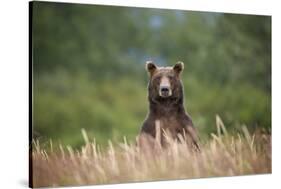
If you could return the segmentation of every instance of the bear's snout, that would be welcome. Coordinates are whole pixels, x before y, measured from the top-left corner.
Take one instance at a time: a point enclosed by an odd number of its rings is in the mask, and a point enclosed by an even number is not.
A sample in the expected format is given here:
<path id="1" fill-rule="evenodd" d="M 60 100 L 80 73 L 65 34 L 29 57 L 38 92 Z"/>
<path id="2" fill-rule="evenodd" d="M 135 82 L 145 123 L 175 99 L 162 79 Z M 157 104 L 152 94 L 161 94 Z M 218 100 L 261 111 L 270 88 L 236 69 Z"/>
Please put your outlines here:
<path id="1" fill-rule="evenodd" d="M 161 80 L 159 90 L 159 96 L 163 97 L 165 97 L 163 98 L 168 97 L 172 95 L 172 92 L 170 82 L 168 78 L 167 77 L 163 77 Z"/>
<path id="2" fill-rule="evenodd" d="M 171 95 L 170 92 L 171 94 L 170 90 L 171 92 L 170 87 L 166 86 L 162 86 L 161 88 L 160 86 L 160 96 L 165 97 L 171 96 Z"/>

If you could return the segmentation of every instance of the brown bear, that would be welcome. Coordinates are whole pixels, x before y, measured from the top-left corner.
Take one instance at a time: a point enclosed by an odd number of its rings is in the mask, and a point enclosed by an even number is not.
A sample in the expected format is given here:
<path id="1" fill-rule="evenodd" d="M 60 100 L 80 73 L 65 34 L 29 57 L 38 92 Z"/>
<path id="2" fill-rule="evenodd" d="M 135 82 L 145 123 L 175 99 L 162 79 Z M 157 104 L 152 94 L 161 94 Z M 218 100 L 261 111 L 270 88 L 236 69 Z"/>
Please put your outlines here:
<path id="1" fill-rule="evenodd" d="M 152 61 L 146 62 L 146 69 L 149 74 L 148 92 L 149 110 L 147 117 L 144 122 L 141 129 L 140 136 L 144 136 L 149 137 L 154 140 L 157 139 L 158 131 L 160 132 L 160 142 L 162 146 L 165 146 L 165 138 L 162 132 L 167 131 L 172 138 L 177 140 L 180 135 L 184 136 L 188 143 L 195 147 L 199 150 L 198 140 L 196 132 L 191 118 L 186 112 L 183 104 L 184 102 L 184 93 L 182 83 L 180 77 L 181 73 L 184 69 L 184 65 L 182 62 L 178 62 L 172 67 L 159 67 L 155 65 Z"/>

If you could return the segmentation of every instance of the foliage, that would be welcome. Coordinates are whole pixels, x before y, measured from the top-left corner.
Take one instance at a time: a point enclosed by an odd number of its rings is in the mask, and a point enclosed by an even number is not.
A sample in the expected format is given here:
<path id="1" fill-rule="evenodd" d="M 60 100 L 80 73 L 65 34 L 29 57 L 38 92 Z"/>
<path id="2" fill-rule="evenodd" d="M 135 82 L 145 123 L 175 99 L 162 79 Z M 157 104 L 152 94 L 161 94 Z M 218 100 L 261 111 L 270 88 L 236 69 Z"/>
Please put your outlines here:
<path id="1" fill-rule="evenodd" d="M 239 130 L 242 124 L 246 124 L 252 133 L 255 129 L 271 131 L 271 18 L 266 16 L 224 14 L 220 13 L 207 13 L 186 11 L 133 8 L 41 2 L 33 2 L 33 37 L 33 128 L 35 132 L 35 138 L 46 142 L 50 138 L 57 142 L 78 147 L 83 143 L 80 134 L 81 128 L 85 128 L 91 137 L 95 136 L 97 141 L 105 145 L 107 140 L 119 141 L 125 136 L 132 141 L 137 134 L 148 110 L 146 87 L 148 79 L 144 69 L 145 60 L 154 60 L 157 65 L 171 65 L 180 60 L 185 62 L 185 69 L 182 77 L 185 89 L 185 105 L 199 131 L 201 138 L 210 137 L 209 133 L 215 130 L 214 118 L 216 114 L 221 115 L 229 127 L 229 132 Z"/>

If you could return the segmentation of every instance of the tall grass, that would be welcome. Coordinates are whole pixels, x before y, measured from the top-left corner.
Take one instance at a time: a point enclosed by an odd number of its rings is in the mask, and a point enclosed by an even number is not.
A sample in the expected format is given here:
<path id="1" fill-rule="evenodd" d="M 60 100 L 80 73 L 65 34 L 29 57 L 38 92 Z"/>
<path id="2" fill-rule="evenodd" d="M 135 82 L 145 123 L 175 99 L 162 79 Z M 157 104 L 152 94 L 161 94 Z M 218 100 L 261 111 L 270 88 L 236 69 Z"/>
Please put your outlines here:
<path id="1" fill-rule="evenodd" d="M 164 149 L 160 146 L 151 148 L 141 148 L 134 143 L 128 143 L 125 137 L 122 143 L 114 145 L 109 141 L 107 148 L 103 150 L 96 144 L 95 140 L 90 141 L 85 130 L 81 130 L 86 144 L 79 150 L 75 150 L 70 146 L 60 146 L 58 150 L 54 150 L 51 142 L 49 150 L 43 149 L 37 141 L 33 141 L 32 159 L 33 183 L 33 187 L 54 186 L 100 184 L 147 181 L 175 179 L 186 179 L 206 177 L 242 175 L 249 174 L 254 174 L 271 173 L 271 136 L 267 134 L 257 133 L 250 134 L 245 126 L 242 126 L 241 133 L 231 134 L 228 133 L 219 117 L 217 117 L 217 134 L 212 133 L 210 140 L 202 144 L 200 152 L 191 149 L 182 137 L 181 142 L 174 141 L 166 135 L 168 145 Z"/>

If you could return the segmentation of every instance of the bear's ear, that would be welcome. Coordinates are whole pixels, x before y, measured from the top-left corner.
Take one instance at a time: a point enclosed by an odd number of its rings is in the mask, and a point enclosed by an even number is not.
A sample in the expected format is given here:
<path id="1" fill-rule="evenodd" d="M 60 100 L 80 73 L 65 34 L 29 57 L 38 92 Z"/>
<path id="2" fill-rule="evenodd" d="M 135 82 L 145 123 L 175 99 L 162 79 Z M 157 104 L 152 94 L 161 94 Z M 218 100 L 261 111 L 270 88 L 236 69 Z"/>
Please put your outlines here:
<path id="1" fill-rule="evenodd" d="M 157 68 L 157 66 L 151 61 L 147 61 L 146 64 L 146 70 L 150 73 L 151 77 Z"/>
<path id="2" fill-rule="evenodd" d="M 174 65 L 173 69 L 176 73 L 180 74 L 184 68 L 184 63 L 179 61 L 180 62 L 178 62 Z"/>

